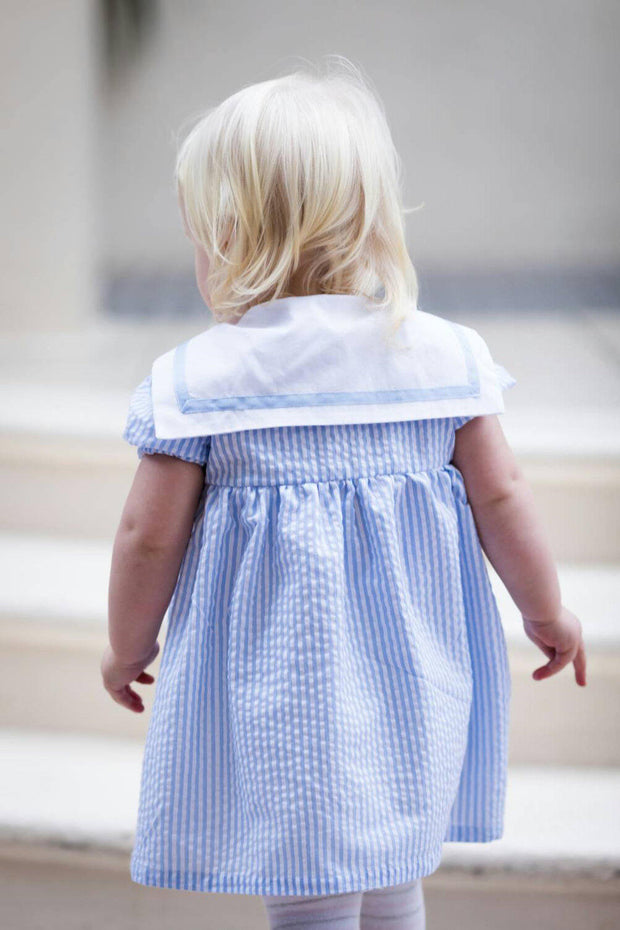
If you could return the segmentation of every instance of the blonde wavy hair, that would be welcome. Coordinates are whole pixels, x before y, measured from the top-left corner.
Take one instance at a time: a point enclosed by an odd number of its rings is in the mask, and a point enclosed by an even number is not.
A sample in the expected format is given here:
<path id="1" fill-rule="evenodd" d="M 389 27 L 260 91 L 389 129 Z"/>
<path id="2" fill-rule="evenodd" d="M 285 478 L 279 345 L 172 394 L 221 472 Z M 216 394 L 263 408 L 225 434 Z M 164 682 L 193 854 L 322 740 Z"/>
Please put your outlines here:
<path id="1" fill-rule="evenodd" d="M 413 210 L 402 208 L 400 191 L 402 168 L 379 96 L 357 66 L 343 56 L 328 56 L 324 75 L 313 66 L 245 87 L 201 114 L 176 151 L 175 188 L 191 234 L 207 253 L 209 264 L 207 284 L 212 314 L 222 321 L 238 320 L 250 306 L 290 295 L 289 288 L 296 273 L 304 294 L 330 293 L 364 295 L 373 308 L 389 310 L 394 332 L 418 302 L 418 279 L 405 244 L 404 215 Z"/>

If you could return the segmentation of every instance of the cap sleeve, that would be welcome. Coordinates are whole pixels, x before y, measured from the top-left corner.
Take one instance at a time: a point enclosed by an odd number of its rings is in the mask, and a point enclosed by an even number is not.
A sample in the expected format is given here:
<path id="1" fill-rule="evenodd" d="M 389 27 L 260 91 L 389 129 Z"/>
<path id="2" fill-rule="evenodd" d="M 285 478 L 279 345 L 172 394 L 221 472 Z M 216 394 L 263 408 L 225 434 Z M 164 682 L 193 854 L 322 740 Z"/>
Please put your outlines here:
<path id="1" fill-rule="evenodd" d="M 149 374 L 135 390 L 131 398 L 125 427 L 122 436 L 124 440 L 137 447 L 137 453 L 140 460 L 144 454 L 165 454 L 202 465 L 206 465 L 210 449 L 210 436 L 204 436 L 170 439 L 161 439 L 156 436 L 154 423 L 151 390 L 151 374 Z"/>
<path id="2" fill-rule="evenodd" d="M 507 369 L 497 362 L 493 362 L 495 372 L 500 389 L 505 390 L 515 385 L 517 381 L 507 370 Z M 470 415 L 468 416 L 461 416 L 453 417 L 453 426 L 456 431 L 472 419 L 478 415 Z"/>
<path id="3" fill-rule="evenodd" d="M 501 364 L 494 362 L 494 365 L 500 388 L 503 390 L 510 388 L 518 382 Z"/>

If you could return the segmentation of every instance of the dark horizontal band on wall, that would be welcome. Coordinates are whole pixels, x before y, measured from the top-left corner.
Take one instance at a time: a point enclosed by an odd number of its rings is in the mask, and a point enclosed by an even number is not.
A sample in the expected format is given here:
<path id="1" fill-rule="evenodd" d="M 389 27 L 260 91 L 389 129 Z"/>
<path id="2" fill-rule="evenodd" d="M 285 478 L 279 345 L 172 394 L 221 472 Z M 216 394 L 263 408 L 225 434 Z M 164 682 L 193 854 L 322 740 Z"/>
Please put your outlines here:
<path id="1" fill-rule="evenodd" d="M 523 311 L 597 309 L 620 309 L 620 264 L 619 266 L 571 268 L 510 268 L 485 272 L 417 269 L 420 287 L 419 306 L 431 312 L 486 311 L 516 310 Z"/>
<path id="2" fill-rule="evenodd" d="M 417 267 L 420 290 L 418 304 L 421 309 L 441 315 L 486 311 L 565 311 L 583 309 L 620 309 L 620 267 L 555 269 L 507 269 L 503 271 L 462 271 L 430 270 Z M 141 271 L 112 272 L 102 276 L 100 309 L 107 315 L 118 317 L 145 318 L 171 318 L 204 316 L 208 312 L 197 289 L 193 271 Z"/>

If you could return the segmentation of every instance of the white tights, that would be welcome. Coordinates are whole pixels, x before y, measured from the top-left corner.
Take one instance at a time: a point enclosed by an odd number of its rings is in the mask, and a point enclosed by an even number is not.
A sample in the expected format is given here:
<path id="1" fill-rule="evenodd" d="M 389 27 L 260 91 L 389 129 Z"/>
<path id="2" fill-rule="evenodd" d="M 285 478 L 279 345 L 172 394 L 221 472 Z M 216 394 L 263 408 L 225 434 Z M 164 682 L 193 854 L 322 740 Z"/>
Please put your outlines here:
<path id="1" fill-rule="evenodd" d="M 357 892 L 318 896 L 262 896 L 269 921 L 270 930 L 287 930 L 298 927 L 307 930 L 425 930 L 426 924 L 425 907 L 421 878 L 409 883 Z"/>

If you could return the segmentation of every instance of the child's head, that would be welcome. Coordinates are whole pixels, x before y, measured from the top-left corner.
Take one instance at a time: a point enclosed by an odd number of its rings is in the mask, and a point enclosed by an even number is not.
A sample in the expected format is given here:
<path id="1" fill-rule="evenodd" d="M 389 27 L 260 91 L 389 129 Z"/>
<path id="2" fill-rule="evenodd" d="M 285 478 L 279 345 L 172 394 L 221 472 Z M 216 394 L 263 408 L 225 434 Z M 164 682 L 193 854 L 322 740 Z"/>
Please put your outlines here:
<path id="1" fill-rule="evenodd" d="M 286 76 L 246 86 L 201 116 L 180 145 L 174 173 L 186 232 L 195 241 L 197 285 L 216 318 L 235 323 L 249 306 L 286 296 L 325 293 L 353 293 L 367 296 L 375 306 L 392 307 L 396 323 L 416 306 L 418 291 L 417 277 L 406 248 L 400 190 L 401 164 L 380 102 L 356 66 L 335 55 L 335 66 L 322 75 L 300 70 Z"/>

